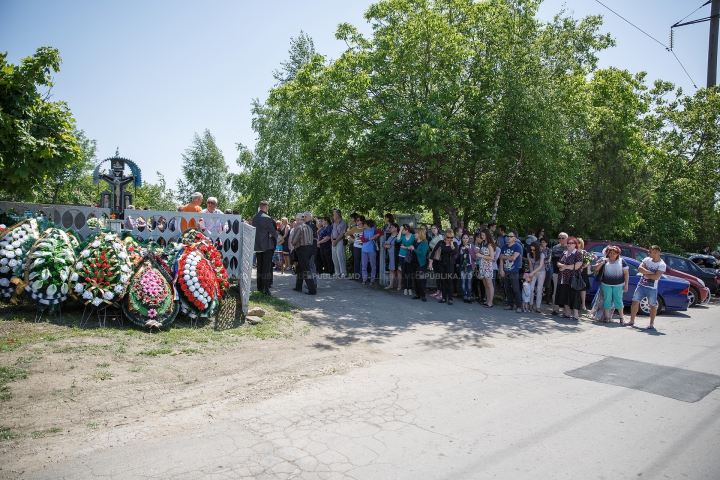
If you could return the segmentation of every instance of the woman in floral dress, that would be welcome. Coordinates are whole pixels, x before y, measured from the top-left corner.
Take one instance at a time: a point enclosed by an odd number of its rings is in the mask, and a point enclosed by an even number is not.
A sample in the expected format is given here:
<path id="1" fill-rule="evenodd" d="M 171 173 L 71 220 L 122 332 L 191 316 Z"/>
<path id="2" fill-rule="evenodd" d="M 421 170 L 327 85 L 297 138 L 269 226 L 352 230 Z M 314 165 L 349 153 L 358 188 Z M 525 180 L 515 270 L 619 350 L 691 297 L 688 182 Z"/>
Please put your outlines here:
<path id="1" fill-rule="evenodd" d="M 485 287 L 486 297 L 487 302 L 484 306 L 488 308 L 493 307 L 494 289 L 494 278 L 495 274 L 494 265 L 495 261 L 494 258 L 496 245 L 493 237 L 487 228 L 479 233 L 481 240 L 476 251 L 476 258 L 479 259 L 478 276 L 482 281 Z"/>

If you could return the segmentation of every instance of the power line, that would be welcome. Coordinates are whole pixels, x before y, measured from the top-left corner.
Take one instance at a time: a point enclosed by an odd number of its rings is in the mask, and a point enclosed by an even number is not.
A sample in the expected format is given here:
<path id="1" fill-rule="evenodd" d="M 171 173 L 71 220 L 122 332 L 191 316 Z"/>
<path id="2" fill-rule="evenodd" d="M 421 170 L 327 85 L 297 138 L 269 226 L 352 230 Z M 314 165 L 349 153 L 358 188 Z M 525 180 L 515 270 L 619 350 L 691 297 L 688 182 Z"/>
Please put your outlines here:
<path id="1" fill-rule="evenodd" d="M 673 54 L 673 55 L 691 81 L 693 85 L 696 89 L 698 88 L 694 81 L 682 63 L 672 49 L 646 32 L 612 9 L 603 3 L 599 0 L 594 0 L 598 3 L 607 9 L 641 32 L 662 46 L 667 51 Z M 711 2 L 709 1 L 700 7 L 684 18 L 681 21 L 691 15 L 704 6 Z"/>
<path id="2" fill-rule="evenodd" d="M 668 47 L 660 41 L 655 38 L 637 26 L 609 7 L 598 0 L 595 1 L 600 4 L 609 10 L 629 24 L 650 38 L 662 46 L 669 51 L 669 47 Z"/>
<path id="3" fill-rule="evenodd" d="M 696 89 L 698 88 L 694 81 L 679 59 L 674 52 L 675 51 L 670 50 L 670 51 L 683 69 L 688 77 L 691 81 Z"/>
<path id="4" fill-rule="evenodd" d="M 708 0 L 707 2 L 703 4 L 695 10 L 689 14 L 684 17 L 675 24 L 676 25 L 680 24 L 682 22 L 687 18 L 699 10 L 703 7 L 711 3 L 711 0 Z"/>

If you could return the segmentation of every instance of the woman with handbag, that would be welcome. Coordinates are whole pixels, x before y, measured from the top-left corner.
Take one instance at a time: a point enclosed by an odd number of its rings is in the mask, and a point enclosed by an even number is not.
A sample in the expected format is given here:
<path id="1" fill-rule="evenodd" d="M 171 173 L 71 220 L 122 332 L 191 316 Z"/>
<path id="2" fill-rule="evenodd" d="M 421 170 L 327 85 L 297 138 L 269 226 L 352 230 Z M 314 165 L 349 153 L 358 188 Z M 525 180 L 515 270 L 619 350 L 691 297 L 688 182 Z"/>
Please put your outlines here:
<path id="1" fill-rule="evenodd" d="M 444 235 L 440 230 L 439 226 L 434 223 L 431 227 L 431 236 L 429 242 L 429 252 L 433 252 L 434 248 L 438 243 L 443 241 Z M 435 273 L 431 272 L 427 272 L 427 286 L 431 289 L 435 289 L 436 291 L 432 296 L 439 298 L 441 297 L 441 292 L 439 282 L 435 277 Z"/>
<path id="2" fill-rule="evenodd" d="M 620 249 L 616 246 L 611 245 L 605 248 L 603 252 L 606 256 L 598 262 L 592 269 L 596 272 L 596 281 L 600 283 L 600 290 L 602 291 L 604 315 L 602 320 L 605 324 L 611 322 L 613 307 L 618 310 L 620 323 L 624 324 L 623 310 L 624 310 L 623 298 L 623 293 L 628 291 L 629 285 L 629 268 L 626 262 L 620 258 Z"/>
<path id="3" fill-rule="evenodd" d="M 586 302 L 586 292 L 590 285 L 589 280 L 589 274 L 590 266 L 592 262 L 590 259 L 593 256 L 584 250 L 584 240 L 579 237 L 577 239 L 578 243 L 577 247 L 583 257 L 583 265 L 581 271 L 581 277 L 585 283 L 585 289 L 580 290 L 581 300 L 581 310 L 585 312 L 587 311 Z"/>
<path id="4" fill-rule="evenodd" d="M 411 299 L 420 299 L 426 303 L 425 284 L 425 279 L 428 263 L 427 252 L 428 254 L 428 243 L 426 238 L 427 232 L 426 228 L 421 226 L 415 232 L 416 240 L 413 245 L 409 246 L 408 250 L 412 253 L 413 257 L 411 265 L 411 276 L 413 280 L 413 286 L 415 294 Z"/>
<path id="5" fill-rule="evenodd" d="M 456 250 L 456 246 L 454 242 L 454 234 L 451 229 L 446 231 L 444 241 L 437 243 L 430 257 L 428 269 L 433 270 L 437 273 L 437 278 L 440 283 L 442 293 L 442 297 L 438 303 L 444 303 L 453 304 L 453 287 Z"/>
<path id="6" fill-rule="evenodd" d="M 401 278 L 397 268 L 397 254 L 396 239 L 399 233 L 399 226 L 395 223 L 390 223 L 388 230 L 390 235 L 384 243 L 384 247 L 387 252 L 388 256 L 389 285 L 384 288 L 388 290 L 392 289 L 397 276 L 397 285 L 400 289 Z"/>
<path id="7" fill-rule="evenodd" d="M 570 236 L 567 240 L 567 248 L 558 262 L 558 284 L 555 302 L 557 306 L 564 306 L 564 313 L 560 314 L 560 318 L 569 318 L 575 321 L 579 321 L 580 297 L 580 290 L 585 286 L 580 274 L 580 270 L 583 264 L 583 258 L 581 253 L 577 248 L 578 242 L 574 237 Z"/>
<path id="8" fill-rule="evenodd" d="M 407 224 L 403 224 L 400 233 L 396 239 L 396 248 L 399 247 L 399 267 L 402 271 L 402 283 L 401 287 L 398 287 L 398 291 L 402 289 L 405 295 L 410 295 L 412 292 L 412 281 L 410 275 L 410 262 L 412 255 L 407 259 L 408 247 L 414 243 L 415 241 L 414 229 Z"/>

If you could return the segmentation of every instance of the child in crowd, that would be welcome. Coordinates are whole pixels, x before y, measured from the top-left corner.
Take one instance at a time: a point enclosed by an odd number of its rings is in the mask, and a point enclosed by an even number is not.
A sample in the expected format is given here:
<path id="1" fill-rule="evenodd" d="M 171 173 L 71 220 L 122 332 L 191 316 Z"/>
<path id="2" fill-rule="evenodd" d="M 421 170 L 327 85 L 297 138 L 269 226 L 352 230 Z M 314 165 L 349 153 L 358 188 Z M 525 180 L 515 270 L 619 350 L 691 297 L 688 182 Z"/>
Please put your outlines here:
<path id="1" fill-rule="evenodd" d="M 531 311 L 532 296 L 531 285 L 530 286 L 531 278 L 528 273 L 524 273 L 523 277 L 522 298 L 522 311 L 528 313 Z"/>
<path id="2" fill-rule="evenodd" d="M 278 231 L 277 238 L 277 242 L 274 254 L 272 259 L 274 266 L 274 270 L 283 273 L 282 269 L 283 263 L 283 245 L 281 241 L 284 236 Z"/>

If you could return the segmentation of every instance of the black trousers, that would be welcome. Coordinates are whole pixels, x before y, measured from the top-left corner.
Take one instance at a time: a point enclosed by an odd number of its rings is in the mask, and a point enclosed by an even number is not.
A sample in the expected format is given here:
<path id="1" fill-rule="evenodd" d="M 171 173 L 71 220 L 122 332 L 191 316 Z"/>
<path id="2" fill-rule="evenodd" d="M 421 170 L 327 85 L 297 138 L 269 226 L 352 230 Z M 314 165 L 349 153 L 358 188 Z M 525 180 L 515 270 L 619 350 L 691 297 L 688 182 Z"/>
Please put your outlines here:
<path id="1" fill-rule="evenodd" d="M 308 246 L 298 247 L 295 249 L 298 260 L 298 264 L 295 290 L 302 290 L 303 279 L 307 284 L 309 293 L 314 294 L 318 291 L 317 290 L 310 266 L 310 261 L 316 247 L 309 245 Z"/>
<path id="2" fill-rule="evenodd" d="M 453 297 L 455 276 L 454 274 L 455 268 L 453 264 L 444 264 L 440 262 L 434 262 L 433 264 L 435 271 L 438 276 L 437 281 L 442 294 L 442 298 L 447 300 Z"/>
<path id="3" fill-rule="evenodd" d="M 327 274 L 334 275 L 334 263 L 332 257 L 332 248 L 319 248 L 320 254 L 322 261 L 322 273 Z M 320 273 L 320 270 L 317 272 Z"/>
<path id="4" fill-rule="evenodd" d="M 506 304 L 509 306 L 513 306 L 516 308 L 520 308 L 522 304 L 521 288 L 519 281 L 519 273 L 515 272 L 516 273 L 506 273 L 504 279 L 504 287 L 506 298 Z"/>
<path id="5" fill-rule="evenodd" d="M 272 260 L 274 249 L 271 249 L 260 252 L 256 252 L 256 270 L 257 290 L 264 293 L 269 294 L 269 290 L 272 286 L 273 281 Z"/>
<path id="6" fill-rule="evenodd" d="M 357 281 L 361 281 L 362 277 L 361 273 L 362 269 L 361 263 L 362 249 L 352 246 L 353 272 L 353 279 Z"/>
<path id="7" fill-rule="evenodd" d="M 426 296 L 425 290 L 426 280 L 427 264 L 422 266 L 416 265 L 411 266 L 411 273 L 413 280 L 413 288 L 415 295 L 422 297 Z"/>

